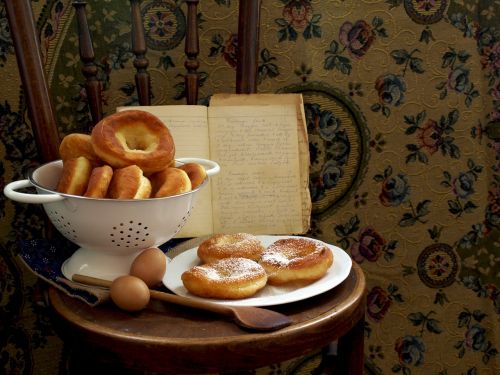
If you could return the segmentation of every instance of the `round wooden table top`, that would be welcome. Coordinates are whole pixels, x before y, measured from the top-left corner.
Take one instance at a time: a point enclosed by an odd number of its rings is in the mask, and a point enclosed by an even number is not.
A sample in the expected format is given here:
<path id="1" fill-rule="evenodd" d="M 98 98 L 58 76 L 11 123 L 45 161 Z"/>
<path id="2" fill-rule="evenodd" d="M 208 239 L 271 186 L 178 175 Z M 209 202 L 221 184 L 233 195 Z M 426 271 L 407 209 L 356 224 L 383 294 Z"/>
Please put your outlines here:
<path id="1" fill-rule="evenodd" d="M 146 309 L 138 313 L 127 313 L 108 303 L 93 307 L 54 288 L 49 288 L 49 300 L 54 311 L 55 322 L 63 336 L 77 345 L 84 345 L 107 358 L 132 368 L 158 372 L 188 373 L 219 372 L 258 368 L 300 356 L 321 348 L 345 335 L 365 316 L 365 277 L 360 267 L 354 262 L 351 271 L 346 280 L 331 290 L 304 300 L 266 308 L 283 313 L 291 317 L 293 324 L 280 330 L 262 333 L 245 330 L 225 318 L 214 314 L 152 300 Z"/>

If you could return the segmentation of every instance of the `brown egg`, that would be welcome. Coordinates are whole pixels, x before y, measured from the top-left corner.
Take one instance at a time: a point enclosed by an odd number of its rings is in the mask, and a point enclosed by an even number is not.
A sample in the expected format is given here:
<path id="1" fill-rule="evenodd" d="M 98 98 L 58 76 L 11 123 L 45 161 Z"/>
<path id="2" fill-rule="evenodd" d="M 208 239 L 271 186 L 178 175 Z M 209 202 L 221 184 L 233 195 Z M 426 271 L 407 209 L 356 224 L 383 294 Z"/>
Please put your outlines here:
<path id="1" fill-rule="evenodd" d="M 117 278 L 113 281 L 110 287 L 110 297 L 115 304 L 122 309 L 128 311 L 138 311 L 143 309 L 148 303 L 150 299 L 150 294 L 149 289 L 145 283 L 140 279 L 133 276 L 125 275 Z"/>
<path id="2" fill-rule="evenodd" d="M 129 274 L 137 277 L 144 281 L 148 287 L 152 288 L 161 282 L 165 273 L 166 267 L 166 255 L 158 248 L 153 247 L 144 250 L 136 257 L 131 266 Z"/>

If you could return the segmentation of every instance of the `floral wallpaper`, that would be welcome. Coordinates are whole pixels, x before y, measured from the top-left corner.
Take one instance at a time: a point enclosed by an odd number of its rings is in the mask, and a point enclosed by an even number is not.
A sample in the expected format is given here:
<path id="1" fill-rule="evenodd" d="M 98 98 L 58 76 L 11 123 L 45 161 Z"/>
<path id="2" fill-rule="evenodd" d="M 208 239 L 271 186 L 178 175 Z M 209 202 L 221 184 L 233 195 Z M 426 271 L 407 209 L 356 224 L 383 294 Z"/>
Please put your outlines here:
<path id="1" fill-rule="evenodd" d="M 500 265 L 500 1 L 467 0 L 263 0 L 259 58 L 259 92 L 300 92 L 304 95 L 311 157 L 310 184 L 313 206 L 312 226 L 308 235 L 342 247 L 364 269 L 367 279 L 367 304 L 365 334 L 365 374 L 444 375 L 500 374 Z M 15 204 L 2 196 L 0 202 L 0 373 L 14 374 L 69 373 L 68 352 L 51 327 L 37 280 L 17 261 L 17 239 L 44 237 L 40 206 Z M 90 130 L 78 51 L 74 11 L 69 0 L 33 0 L 44 60 L 58 116 L 60 134 Z M 94 39 L 98 77 L 103 82 L 105 113 L 113 113 L 116 106 L 137 104 L 131 52 L 129 10 L 120 1 L 89 1 L 87 7 L 90 27 Z M 143 0 L 141 6 L 146 34 L 154 104 L 184 104 L 184 46 L 186 5 L 180 0 Z M 2 185 L 20 177 L 39 161 L 30 128 L 3 3 L 0 7 L 0 76 L 3 83 L 0 101 L 0 165 Z M 203 0 L 199 6 L 201 103 L 207 103 L 212 92 L 234 92 L 234 79 L 238 2 L 234 0 Z M 302 366 L 281 364 L 257 371 L 268 374 L 306 373 Z"/>

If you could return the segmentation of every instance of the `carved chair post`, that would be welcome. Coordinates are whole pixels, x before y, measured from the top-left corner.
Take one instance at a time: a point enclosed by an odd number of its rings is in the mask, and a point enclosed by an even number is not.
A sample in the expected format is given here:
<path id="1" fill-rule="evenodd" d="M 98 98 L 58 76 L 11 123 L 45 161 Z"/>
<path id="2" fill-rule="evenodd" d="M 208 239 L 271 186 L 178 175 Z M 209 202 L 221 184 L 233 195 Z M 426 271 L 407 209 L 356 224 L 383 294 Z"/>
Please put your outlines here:
<path id="1" fill-rule="evenodd" d="M 199 52 L 198 24 L 197 19 L 197 6 L 200 0 L 186 0 L 188 8 L 187 13 L 187 23 L 185 45 L 185 53 L 187 58 L 184 65 L 187 70 L 185 77 L 185 81 L 186 103 L 190 105 L 197 104 L 198 98 L 198 91 L 199 79 L 197 71 L 199 67 L 199 62 L 197 59 Z"/>
<path id="2" fill-rule="evenodd" d="M 101 93 L 102 89 L 101 83 L 97 78 L 97 67 L 94 61 L 95 60 L 95 56 L 85 11 L 86 2 L 80 1 L 75 1 L 73 4 L 76 14 L 78 30 L 80 58 L 83 64 L 82 72 L 86 79 L 85 88 L 92 121 L 94 125 L 103 118 L 102 99 Z"/>
<path id="3" fill-rule="evenodd" d="M 135 75 L 135 80 L 139 102 L 139 104 L 147 106 L 151 105 L 151 91 L 150 87 L 151 83 L 149 73 L 146 71 L 149 65 L 149 61 L 146 57 L 147 48 L 144 35 L 144 30 L 140 8 L 140 0 L 130 0 L 131 8 L 132 30 L 132 50 L 135 55 L 134 66 L 137 71 Z"/>
<path id="4" fill-rule="evenodd" d="M 236 93 L 255 93 L 257 90 L 258 68 L 259 39 L 260 17 L 260 12 L 261 0 L 240 0 L 239 4 L 238 41 L 237 58 L 236 83 Z"/>
<path id="5" fill-rule="evenodd" d="M 43 162 L 55 160 L 59 158 L 58 148 L 59 144 L 59 138 L 53 105 L 50 97 L 48 83 L 44 72 L 37 31 L 34 22 L 34 17 L 29 0 L 4 1 L 14 46 L 19 70 L 28 109 L 28 113 L 33 131 L 38 152 Z"/>

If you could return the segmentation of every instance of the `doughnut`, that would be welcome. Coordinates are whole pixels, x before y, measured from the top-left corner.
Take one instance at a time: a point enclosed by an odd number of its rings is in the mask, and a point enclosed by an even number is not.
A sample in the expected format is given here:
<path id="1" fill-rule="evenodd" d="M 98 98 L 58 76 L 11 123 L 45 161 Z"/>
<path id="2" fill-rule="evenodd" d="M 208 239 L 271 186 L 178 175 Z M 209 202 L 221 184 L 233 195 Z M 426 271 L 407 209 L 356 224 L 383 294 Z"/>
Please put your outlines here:
<path id="1" fill-rule="evenodd" d="M 174 159 L 175 147 L 173 139 L 169 130 L 158 117 L 147 112 L 138 110 L 127 110 L 112 114 L 99 121 L 93 129 L 91 135 L 91 140 L 93 148 L 98 157 L 114 168 L 123 168 L 133 164 L 141 168 L 146 175 L 165 169 Z"/>
<path id="2" fill-rule="evenodd" d="M 80 157 L 70 159 L 63 161 L 62 173 L 56 189 L 58 192 L 75 195 L 83 195 L 87 187 L 92 169 L 91 161 L 81 155 Z"/>
<path id="3" fill-rule="evenodd" d="M 151 184 L 148 178 L 143 175 L 143 171 L 136 165 L 132 165 L 124 168 L 115 169 L 113 175 L 109 188 L 108 197 L 115 199 L 142 199 L 149 198 L 151 193 Z"/>
<path id="4" fill-rule="evenodd" d="M 195 163 L 187 163 L 179 166 L 177 168 L 184 170 L 188 175 L 191 181 L 192 189 L 194 189 L 201 185 L 205 180 L 207 176 L 206 170 L 201 164 Z"/>
<path id="5" fill-rule="evenodd" d="M 310 283 L 319 279 L 324 276 L 333 263 L 333 253 L 326 245 L 319 241 L 305 238 L 288 238 L 278 240 L 271 244 L 263 253 L 259 263 L 266 271 L 268 275 L 268 283 L 271 285 L 280 285 L 295 282 L 305 284 Z"/>
<path id="6" fill-rule="evenodd" d="M 186 289 L 191 293 L 198 296 L 207 298 L 230 299 L 238 299 L 250 297 L 266 286 L 267 279 L 267 275 L 264 269 L 256 262 L 252 260 L 244 258 L 225 258 L 212 263 L 195 266 L 182 273 L 181 279 Z"/>
<path id="7" fill-rule="evenodd" d="M 108 165 L 102 165 L 104 166 L 94 168 L 91 173 L 86 192 L 82 196 L 93 198 L 106 198 L 109 186 L 113 176 L 113 169 Z"/>
<path id="8" fill-rule="evenodd" d="M 152 196 L 156 198 L 171 196 L 191 191 L 191 182 L 186 172 L 177 168 L 167 168 L 150 176 L 153 192 Z"/>
<path id="9" fill-rule="evenodd" d="M 251 234 L 245 233 L 236 233 L 234 234 L 216 234 L 203 241 L 198 247 L 197 252 L 198 257 L 205 263 L 213 262 L 220 259 L 234 257 L 241 257 L 257 261 L 260 259 L 265 248 L 257 237 Z"/>
<path id="10" fill-rule="evenodd" d="M 70 159 L 76 158 L 82 156 L 86 157 L 94 166 L 101 165 L 102 162 L 99 158 L 94 151 L 91 141 L 91 136 L 87 134 L 76 133 L 72 133 L 65 136 L 61 142 L 59 148 L 59 155 L 63 161 Z"/>

